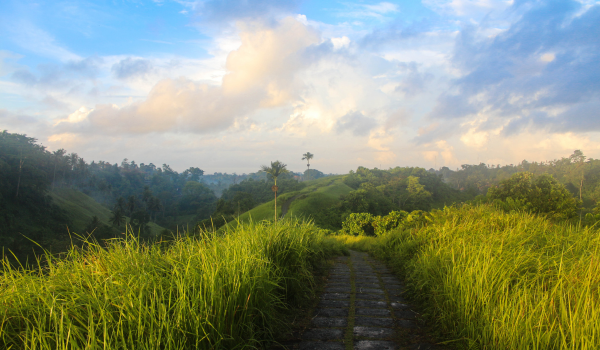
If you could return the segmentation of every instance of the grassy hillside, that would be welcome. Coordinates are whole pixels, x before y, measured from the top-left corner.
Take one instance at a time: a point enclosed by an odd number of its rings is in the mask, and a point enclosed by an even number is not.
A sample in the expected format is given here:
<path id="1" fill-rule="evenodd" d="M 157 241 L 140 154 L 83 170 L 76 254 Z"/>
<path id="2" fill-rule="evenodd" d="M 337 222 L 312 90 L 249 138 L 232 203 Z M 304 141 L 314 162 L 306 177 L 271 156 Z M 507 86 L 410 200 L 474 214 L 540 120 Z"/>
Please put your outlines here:
<path id="1" fill-rule="evenodd" d="M 278 217 L 282 217 L 284 206 L 287 210 L 284 216 L 285 218 L 298 217 L 312 219 L 325 209 L 338 203 L 341 195 L 346 195 L 353 189 L 342 182 L 343 176 L 335 176 L 327 177 L 315 180 L 307 181 L 308 186 L 299 191 L 291 192 L 278 196 L 277 203 L 277 207 Z M 273 220 L 274 216 L 274 200 L 260 205 L 240 215 L 239 222 L 245 222 L 251 219 L 256 221 L 265 220 Z M 237 219 L 227 224 L 237 226 Z"/>
<path id="2" fill-rule="evenodd" d="M 333 177 L 316 180 L 316 183 L 311 185 L 302 191 L 299 196 L 291 203 L 289 210 L 286 216 L 291 216 L 312 218 L 321 213 L 326 209 L 338 203 L 341 195 L 346 195 L 354 190 L 342 182 L 342 175 Z"/>
<path id="3" fill-rule="evenodd" d="M 50 193 L 55 203 L 62 209 L 66 211 L 73 226 L 69 228 L 71 232 L 82 233 L 86 227 L 91 221 L 94 216 L 98 217 L 101 223 L 110 226 L 111 211 L 96 201 L 91 197 L 75 189 L 63 188 L 59 188 Z M 164 230 L 164 228 L 154 223 L 149 224 L 153 234 L 157 234 Z"/>

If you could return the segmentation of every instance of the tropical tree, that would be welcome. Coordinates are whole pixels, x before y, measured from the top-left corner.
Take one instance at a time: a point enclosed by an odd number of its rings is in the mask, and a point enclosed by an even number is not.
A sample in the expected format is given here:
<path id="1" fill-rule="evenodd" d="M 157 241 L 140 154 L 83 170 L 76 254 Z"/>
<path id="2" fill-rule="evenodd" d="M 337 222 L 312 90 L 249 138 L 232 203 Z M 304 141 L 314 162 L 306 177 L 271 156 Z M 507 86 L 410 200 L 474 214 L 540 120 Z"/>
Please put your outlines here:
<path id="1" fill-rule="evenodd" d="M 122 225 L 125 219 L 125 218 L 122 211 L 119 207 L 115 207 L 112 212 L 111 223 L 116 226 L 119 227 Z"/>
<path id="2" fill-rule="evenodd" d="M 272 176 L 275 183 L 271 190 L 275 193 L 275 221 L 277 221 L 277 189 L 278 191 L 277 182 L 277 177 L 281 175 L 290 172 L 286 168 L 287 165 L 277 160 L 277 161 L 271 163 L 270 167 L 264 165 L 260 167 L 262 171 Z"/>
<path id="3" fill-rule="evenodd" d="M 56 150 L 58 151 L 53 152 L 54 158 L 54 169 L 53 173 L 52 190 L 54 189 L 56 177 L 56 172 L 59 161 L 62 160 L 63 156 L 66 154 L 66 150 L 62 149 Z"/>
<path id="4" fill-rule="evenodd" d="M 130 215 L 134 212 L 136 205 L 136 199 L 134 195 L 131 195 L 128 199 L 127 204 L 127 208 Z"/>
<path id="5" fill-rule="evenodd" d="M 314 156 L 314 154 L 308 152 L 304 154 L 302 160 L 307 160 L 307 164 L 308 170 L 307 175 L 310 175 L 310 158 L 311 160 Z"/>

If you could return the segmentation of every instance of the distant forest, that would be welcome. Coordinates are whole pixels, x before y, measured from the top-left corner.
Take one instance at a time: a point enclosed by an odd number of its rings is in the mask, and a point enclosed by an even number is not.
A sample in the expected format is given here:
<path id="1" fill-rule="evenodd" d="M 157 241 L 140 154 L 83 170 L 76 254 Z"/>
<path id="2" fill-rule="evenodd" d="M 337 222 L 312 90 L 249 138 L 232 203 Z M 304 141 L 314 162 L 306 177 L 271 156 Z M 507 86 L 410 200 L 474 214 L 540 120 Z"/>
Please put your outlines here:
<path id="1" fill-rule="evenodd" d="M 31 240 L 46 246 L 69 239 L 66 227 L 71 225 L 68 213 L 55 204 L 49 194 L 60 188 L 77 189 L 93 198 L 111 211 L 111 226 L 91 221 L 85 231 L 106 239 L 118 235 L 126 221 L 142 234 L 155 235 L 161 232 L 147 232 L 147 225 L 150 221 L 171 231 L 177 229 L 183 218 L 188 222 L 212 222 L 219 226 L 238 215 L 272 199 L 271 182 L 263 172 L 239 175 L 218 173 L 206 176 L 200 167 L 191 167 L 180 173 L 164 163 L 161 167 L 125 159 L 119 164 L 97 161 L 87 162 L 76 154 L 62 149 L 52 152 L 37 143 L 35 138 L 5 131 L 0 134 L 0 245 L 15 252 L 39 249 Z M 527 171 L 537 175 L 544 173 L 550 174 L 560 182 L 583 203 L 583 212 L 590 212 L 600 201 L 600 160 L 588 158 L 577 149 L 570 157 L 544 162 L 523 161 L 516 165 L 462 165 L 458 170 L 398 167 L 387 170 L 360 168 L 344 176 L 344 183 L 354 190 L 342 197 L 337 205 L 322 211 L 314 218 L 316 223 L 331 230 L 339 229 L 343 220 L 350 213 L 368 212 L 374 215 L 384 215 L 393 210 L 428 210 L 474 199 L 487 193 L 488 189 L 515 173 Z M 310 174 L 292 173 L 281 176 L 278 180 L 279 194 L 299 190 L 306 186 L 303 177 L 317 179 L 326 175 L 316 169 L 310 169 Z"/>

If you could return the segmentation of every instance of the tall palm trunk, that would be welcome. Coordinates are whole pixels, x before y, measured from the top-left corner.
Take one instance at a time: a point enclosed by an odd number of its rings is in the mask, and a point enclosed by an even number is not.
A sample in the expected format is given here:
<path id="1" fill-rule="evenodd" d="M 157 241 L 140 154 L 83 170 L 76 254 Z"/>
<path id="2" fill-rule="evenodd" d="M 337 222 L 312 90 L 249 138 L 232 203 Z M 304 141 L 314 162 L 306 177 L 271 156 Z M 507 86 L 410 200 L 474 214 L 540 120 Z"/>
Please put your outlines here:
<path id="1" fill-rule="evenodd" d="M 19 194 L 20 182 L 22 171 L 22 166 L 25 160 L 21 159 L 19 161 L 19 170 L 18 181 L 17 185 L 16 194 L 15 198 L 17 198 Z"/>

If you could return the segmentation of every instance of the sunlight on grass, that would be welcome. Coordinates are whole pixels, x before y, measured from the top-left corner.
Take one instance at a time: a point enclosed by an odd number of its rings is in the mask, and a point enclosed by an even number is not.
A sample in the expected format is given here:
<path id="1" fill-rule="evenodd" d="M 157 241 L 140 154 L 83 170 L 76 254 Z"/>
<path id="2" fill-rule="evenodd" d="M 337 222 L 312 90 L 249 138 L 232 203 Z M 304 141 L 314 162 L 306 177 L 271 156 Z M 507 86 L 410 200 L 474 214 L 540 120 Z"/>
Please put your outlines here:
<path id="1" fill-rule="evenodd" d="M 280 317 L 288 305 L 298 304 L 312 295 L 313 270 L 321 265 L 326 257 L 343 252 L 338 242 L 325 237 L 319 229 L 310 224 L 284 219 L 276 225 L 265 222 L 247 222 L 220 235 L 203 231 L 199 237 L 177 237 L 173 241 L 144 244 L 131 237 L 109 241 L 106 249 L 88 241 L 82 249 L 72 248 L 64 259 L 48 259 L 47 266 L 32 270 L 16 270 L 5 263 L 0 278 L 0 304 L 4 305 L 0 319 L 0 348 L 9 349 L 225 349 L 257 346 L 270 339 L 274 331 L 283 326 Z"/>
<path id="2" fill-rule="evenodd" d="M 465 345 L 488 349 L 600 349 L 600 301 L 599 296 L 600 276 L 600 236 L 597 228 L 581 228 L 567 224 L 558 223 L 530 214 L 500 212 L 488 206 L 466 206 L 462 208 L 449 208 L 433 212 L 433 221 L 425 227 L 392 231 L 370 244 L 372 251 L 384 258 L 405 276 L 409 292 L 424 305 L 431 317 L 449 337 L 466 341 Z M 350 237 L 349 245 L 355 244 Z"/>

